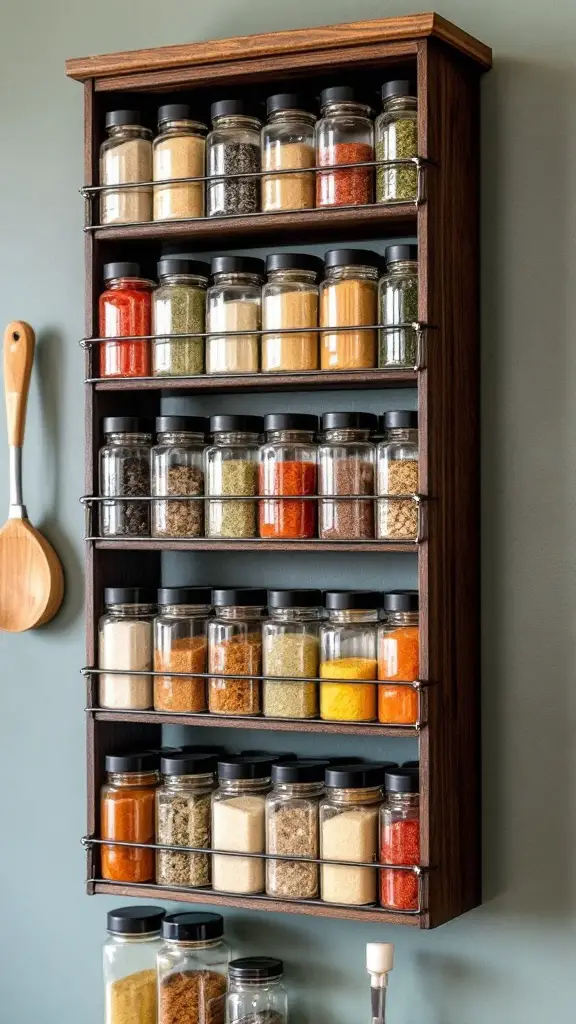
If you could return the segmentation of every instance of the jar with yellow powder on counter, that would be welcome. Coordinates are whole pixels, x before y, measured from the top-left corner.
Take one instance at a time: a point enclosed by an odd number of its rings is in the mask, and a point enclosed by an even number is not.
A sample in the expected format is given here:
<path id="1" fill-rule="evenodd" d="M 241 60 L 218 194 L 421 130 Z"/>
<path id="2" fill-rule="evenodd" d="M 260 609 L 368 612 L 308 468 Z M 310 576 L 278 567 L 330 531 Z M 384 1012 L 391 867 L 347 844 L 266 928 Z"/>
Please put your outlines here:
<path id="1" fill-rule="evenodd" d="M 370 682 L 364 684 L 358 681 L 377 679 L 377 629 L 380 610 L 382 606 L 382 596 L 378 591 L 328 591 L 325 595 L 325 605 L 328 612 L 328 622 L 321 625 L 320 633 L 320 678 L 334 680 L 320 685 L 320 710 L 321 718 L 328 721 L 373 721 L 376 717 L 376 686 Z"/>
<path id="2" fill-rule="evenodd" d="M 155 906 L 129 906 L 110 911 L 107 915 L 107 925 L 108 937 L 103 948 L 103 969 L 105 993 L 105 1024 L 157 1024 L 157 986 L 156 957 L 161 944 L 160 933 L 165 911 Z"/>

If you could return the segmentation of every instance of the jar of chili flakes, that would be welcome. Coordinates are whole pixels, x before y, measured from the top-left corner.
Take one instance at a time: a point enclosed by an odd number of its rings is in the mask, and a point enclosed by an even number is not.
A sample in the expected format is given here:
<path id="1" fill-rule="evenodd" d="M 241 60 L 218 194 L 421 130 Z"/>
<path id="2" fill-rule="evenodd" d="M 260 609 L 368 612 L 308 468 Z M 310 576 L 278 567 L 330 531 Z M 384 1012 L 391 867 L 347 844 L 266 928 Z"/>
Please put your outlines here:
<path id="1" fill-rule="evenodd" d="M 266 608 L 266 590 L 255 588 L 219 589 L 212 591 L 212 601 L 216 616 L 208 623 L 208 671 L 217 673 L 219 677 L 209 678 L 209 709 L 211 713 L 226 715 L 257 715 L 261 712 L 260 680 L 242 677 L 261 675 L 262 663 L 262 647 L 261 624 Z"/>
<path id="2" fill-rule="evenodd" d="M 347 86 L 325 88 L 321 94 L 321 118 L 316 125 L 316 161 L 318 167 L 326 166 L 331 168 L 374 160 L 374 133 L 370 107 L 354 88 Z M 359 168 L 345 167 L 341 170 L 317 171 L 316 184 L 316 205 L 320 207 L 370 204 L 373 200 L 373 166 L 364 166 Z"/>
<path id="3" fill-rule="evenodd" d="M 151 300 L 154 283 L 141 277 L 140 265 L 134 262 L 115 262 L 104 265 L 103 276 L 105 288 L 99 299 L 99 337 L 114 339 L 100 343 L 100 377 L 141 377 L 151 375 L 151 347 L 149 337 L 151 333 Z"/>
<path id="4" fill-rule="evenodd" d="M 383 680 L 409 682 L 419 679 L 419 592 L 409 590 L 384 593 L 384 609 L 387 616 L 386 621 L 379 627 L 378 640 L 378 678 Z M 402 685 L 387 685 L 378 687 L 378 718 L 381 723 L 404 725 L 417 723 L 418 715 L 418 693 L 413 687 Z"/>
<path id="5" fill-rule="evenodd" d="M 105 760 L 106 780 L 101 792 L 101 839 L 111 840 L 111 845 L 101 845 L 101 870 L 102 878 L 113 881 L 142 883 L 154 880 L 154 849 L 147 849 L 145 845 L 134 847 L 113 845 L 113 841 L 147 844 L 155 841 L 155 790 L 159 780 L 159 762 L 157 753 L 149 751 L 138 753 L 107 755 Z"/>
<path id="6" fill-rule="evenodd" d="M 418 866 L 420 859 L 419 780 L 419 771 L 413 768 L 394 768 L 385 773 L 386 799 L 380 810 L 380 859 L 382 863 L 409 866 Z M 419 910 L 419 878 L 414 872 L 389 869 L 380 871 L 380 901 L 382 906 L 392 910 L 413 912 Z"/>
<path id="7" fill-rule="evenodd" d="M 317 488 L 317 447 L 313 440 L 318 428 L 318 417 L 306 414 L 272 414 L 265 417 L 264 424 L 267 440 L 260 450 L 260 495 L 314 496 Z M 309 500 L 267 500 L 260 502 L 259 517 L 260 536 L 264 538 L 283 539 L 306 539 L 316 536 L 316 502 Z"/>

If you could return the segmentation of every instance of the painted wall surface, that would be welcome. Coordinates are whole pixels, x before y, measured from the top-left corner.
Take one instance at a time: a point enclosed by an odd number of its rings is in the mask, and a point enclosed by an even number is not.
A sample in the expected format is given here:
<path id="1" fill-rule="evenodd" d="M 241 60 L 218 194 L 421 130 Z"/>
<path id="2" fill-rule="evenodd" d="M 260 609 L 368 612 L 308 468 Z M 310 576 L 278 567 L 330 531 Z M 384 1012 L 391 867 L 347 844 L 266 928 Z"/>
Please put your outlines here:
<path id="1" fill-rule="evenodd" d="M 397 943 L 397 962 L 390 994 L 390 1024 L 568 1024 L 573 1020 L 576 941 L 574 607 L 575 603 L 573 487 L 576 476 L 576 87 L 576 9 L 573 0 L 556 0 L 545 9 L 534 0 L 445 0 L 439 11 L 494 47 L 496 66 L 483 82 L 483 250 L 484 772 L 485 906 L 435 933 L 262 914 L 227 913 L 227 925 L 235 949 L 274 951 L 288 963 L 295 1024 L 355 1024 L 369 1018 L 363 944 L 379 939 Z M 26 447 L 25 489 L 29 512 L 62 553 L 67 575 L 67 602 L 55 624 L 32 635 L 0 637 L 0 1021 L 4 1024 L 101 1024 L 100 950 L 106 911 L 117 901 L 83 896 L 84 771 L 82 573 L 82 357 L 76 341 L 83 333 L 82 172 L 82 89 L 64 78 L 65 57 L 415 11 L 415 0 L 359 0 L 352 7 L 340 0 L 276 2 L 229 0 L 183 4 L 176 0 L 20 0 L 2 3 L 0 17 L 0 323 L 19 316 L 32 322 L 39 336 Z M 4 422 L 0 426 L 0 481 L 6 478 Z M 339 580 L 339 562 L 330 560 L 330 576 Z M 389 573 L 404 571 L 394 559 Z"/>

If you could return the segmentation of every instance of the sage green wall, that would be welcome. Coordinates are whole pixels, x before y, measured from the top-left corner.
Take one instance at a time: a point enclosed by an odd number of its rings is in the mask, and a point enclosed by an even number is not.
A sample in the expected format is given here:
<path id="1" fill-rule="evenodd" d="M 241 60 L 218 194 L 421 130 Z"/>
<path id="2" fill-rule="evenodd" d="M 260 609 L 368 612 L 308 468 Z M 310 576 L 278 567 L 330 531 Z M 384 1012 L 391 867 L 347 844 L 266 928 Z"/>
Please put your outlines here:
<path id="1" fill-rule="evenodd" d="M 433 934 L 301 918 L 230 913 L 227 921 L 236 948 L 276 951 L 288 960 L 297 1024 L 355 1024 L 369 1018 L 363 962 L 365 941 L 383 939 L 398 944 L 390 999 L 390 1024 L 567 1024 L 574 1020 L 576 917 L 574 762 L 574 482 L 576 474 L 576 213 L 576 9 L 573 0 L 558 0 L 544 7 L 535 0 L 445 0 L 440 12 L 494 46 L 496 66 L 483 82 L 484 681 L 484 738 L 485 906 Z M 39 339 L 27 437 L 25 487 L 30 513 L 54 541 L 65 561 L 68 588 L 65 608 L 55 624 L 32 635 L 0 637 L 1 706 L 0 733 L 0 1021 L 4 1024 L 101 1024 L 100 950 L 105 912 L 115 901 L 83 896 L 84 762 L 83 687 L 78 670 L 83 661 L 81 512 L 77 499 L 82 490 L 82 360 L 76 341 L 83 331 L 82 204 L 76 192 L 82 178 L 82 89 L 64 78 L 63 61 L 68 56 L 413 12 L 417 0 L 306 3 L 234 0 L 183 4 L 177 0 L 4 0 L 0 19 L 0 323 L 19 316 L 34 323 Z M 6 459 L 1 452 L 0 480 L 6 477 Z"/>

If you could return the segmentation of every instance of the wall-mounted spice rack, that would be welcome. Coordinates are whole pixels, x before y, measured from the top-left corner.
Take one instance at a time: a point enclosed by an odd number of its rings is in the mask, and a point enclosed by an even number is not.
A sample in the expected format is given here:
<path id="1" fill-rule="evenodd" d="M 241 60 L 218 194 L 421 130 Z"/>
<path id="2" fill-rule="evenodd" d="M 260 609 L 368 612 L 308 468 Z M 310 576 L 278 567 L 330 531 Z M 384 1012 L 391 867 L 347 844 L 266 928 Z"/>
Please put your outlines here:
<path id="1" fill-rule="evenodd" d="M 419 483 L 427 505 L 426 533 L 419 544 L 303 542 L 301 551 L 354 551 L 356 567 L 367 552 L 381 561 L 383 575 L 391 552 L 417 557 L 420 598 L 420 669 L 426 713 L 417 727 L 233 718 L 212 722 L 209 716 L 103 710 L 95 706 L 94 677 L 88 671 L 88 834 L 97 837 L 104 754 L 122 750 L 160 747 L 162 724 L 216 725 L 309 733 L 322 734 L 417 736 L 420 764 L 422 894 L 419 913 L 404 916 L 379 909 L 332 906 L 316 901 L 297 902 L 109 882 L 100 879 L 98 842 L 88 844 L 88 891 L 296 913 L 435 927 L 475 907 L 480 901 L 479 714 L 479 419 L 478 228 L 480 75 L 491 66 L 491 50 L 434 13 L 70 60 L 66 73 L 85 84 L 85 189 L 98 189 L 98 151 L 104 136 L 104 115 L 110 108 L 137 107 L 151 115 L 169 92 L 206 103 L 226 92 L 275 92 L 287 86 L 315 91 L 339 78 L 376 85 L 397 76 L 417 80 L 419 177 L 423 184 L 413 202 L 101 226 L 92 222 L 92 199 L 86 199 L 86 335 L 89 342 L 98 336 L 97 298 L 102 288 L 102 266 L 110 260 L 131 258 L 134 245 L 154 261 L 162 243 L 184 240 L 194 251 L 320 243 L 416 237 L 419 248 L 418 322 L 435 326 L 420 368 L 177 378 L 99 379 L 87 344 L 85 494 L 97 495 L 97 457 L 102 417 L 121 414 L 158 415 L 166 389 L 186 397 L 269 392 L 380 391 L 399 387 L 416 390 L 420 430 Z M 86 544 L 86 604 L 87 666 L 96 666 L 96 636 L 105 585 L 158 585 L 162 551 L 253 551 L 297 551 L 297 543 L 257 541 L 219 542 L 97 538 L 91 531 Z M 352 562 L 342 568 L 344 586 L 356 584 Z M 322 586 L 322 555 L 318 556 L 316 585 Z"/>

